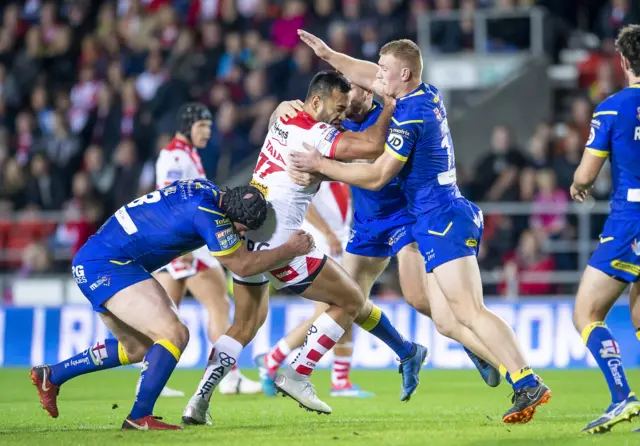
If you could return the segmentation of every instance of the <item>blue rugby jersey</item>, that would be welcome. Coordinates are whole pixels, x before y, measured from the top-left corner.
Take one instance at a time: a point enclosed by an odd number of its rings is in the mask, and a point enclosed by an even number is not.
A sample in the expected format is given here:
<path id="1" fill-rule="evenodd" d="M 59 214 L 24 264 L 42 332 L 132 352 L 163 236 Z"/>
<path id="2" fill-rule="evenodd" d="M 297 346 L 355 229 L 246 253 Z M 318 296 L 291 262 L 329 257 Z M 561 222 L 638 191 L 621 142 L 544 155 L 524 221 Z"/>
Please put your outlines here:
<path id="1" fill-rule="evenodd" d="M 391 181 L 378 191 L 371 191 L 353 186 L 351 187 L 354 211 L 359 217 L 375 218 L 379 219 L 394 214 L 399 211 L 406 209 L 407 205 L 407 201 L 401 188 L 397 178 L 393 178 Z M 364 121 L 358 123 L 348 120 L 343 121 L 343 127 L 347 130 L 356 132 L 365 130 L 376 122 L 383 108 L 379 102 L 374 101 L 373 106 L 369 111 Z"/>
<path id="2" fill-rule="evenodd" d="M 403 97 L 397 99 L 397 105 L 393 116 L 385 149 L 390 154 L 406 164 L 399 173 L 400 183 L 408 202 L 410 212 L 417 216 L 462 197 L 456 183 L 456 175 L 454 149 L 447 119 L 447 114 L 439 91 L 433 86 L 423 83 L 415 90 Z"/>
<path id="3" fill-rule="evenodd" d="M 165 187 L 137 199 L 122 207 L 91 237 L 105 246 L 105 256 L 109 255 L 110 247 L 124 254 L 148 271 L 153 271 L 165 265 L 175 258 L 198 248 L 206 244 L 213 256 L 222 256 L 234 253 L 241 245 L 241 241 L 232 223 L 219 207 L 220 189 L 213 183 L 205 179 L 176 181 Z M 95 256 L 101 256 L 100 252 L 95 252 Z"/>
<path id="4" fill-rule="evenodd" d="M 640 151 L 640 84 L 635 84 L 605 99 L 596 109 L 591 122 L 590 135 L 586 145 L 586 150 L 597 156 L 610 159 L 613 189 L 611 196 L 611 218 L 634 218 L 640 215 L 640 162 L 638 158 Z"/>

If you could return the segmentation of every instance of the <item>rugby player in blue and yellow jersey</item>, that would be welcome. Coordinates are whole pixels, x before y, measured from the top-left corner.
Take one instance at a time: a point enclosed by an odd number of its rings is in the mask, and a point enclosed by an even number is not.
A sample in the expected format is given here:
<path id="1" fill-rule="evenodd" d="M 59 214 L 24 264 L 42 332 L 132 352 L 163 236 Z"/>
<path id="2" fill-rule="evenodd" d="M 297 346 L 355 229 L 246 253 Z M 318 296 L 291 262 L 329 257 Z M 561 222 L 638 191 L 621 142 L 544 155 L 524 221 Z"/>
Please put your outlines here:
<path id="1" fill-rule="evenodd" d="M 596 360 L 607 382 L 612 398 L 611 403 L 602 416 L 587 425 L 583 431 L 591 433 L 606 433 L 617 423 L 640 415 L 640 403 L 630 389 L 622 364 L 619 346 L 604 321 L 609 310 L 631 282 L 630 301 L 632 316 L 640 340 L 640 298 L 637 283 L 640 276 L 640 165 L 638 158 L 640 151 L 640 25 L 631 25 L 622 29 L 616 41 L 616 49 L 620 53 L 623 67 L 629 86 L 604 100 L 596 109 L 591 122 L 590 134 L 581 162 L 574 175 L 574 181 L 570 191 L 573 199 L 581 203 L 586 198 L 606 160 L 610 160 L 613 188 L 611 199 L 611 211 L 600 236 L 600 243 L 592 256 L 584 273 L 577 293 L 574 311 L 574 324 L 585 344 Z"/>
<path id="2" fill-rule="evenodd" d="M 245 231 L 258 228 L 264 223 L 268 209 L 265 199 L 257 189 L 248 186 L 222 191 L 207 179 L 175 182 L 121 207 L 85 244 L 75 256 L 72 265 L 73 275 L 80 289 L 116 339 L 107 339 L 89 347 L 85 351 L 54 365 L 36 366 L 31 371 L 31 379 L 37 388 L 42 406 L 54 418 L 58 417 L 57 396 L 63 383 L 79 375 L 139 362 L 143 364 L 136 399 L 129 415 L 122 425 L 122 429 L 157 430 L 176 430 L 182 427 L 165 423 L 152 415 L 154 405 L 189 341 L 189 330 L 179 319 L 176 306 L 151 273 L 174 259 L 206 244 L 212 255 L 217 257 L 221 264 L 237 274 L 249 275 L 261 272 L 299 255 L 304 255 L 313 248 L 313 239 L 301 230 L 291 236 L 287 243 L 276 249 L 250 252 L 239 238 Z"/>
<path id="3" fill-rule="evenodd" d="M 549 401 L 551 390 L 538 379 L 527 363 L 517 343 L 513 330 L 501 319 L 484 306 L 480 273 L 476 257 L 483 229 L 482 213 L 475 205 L 463 198 L 457 186 L 453 144 L 442 99 L 436 87 L 421 82 L 422 58 L 418 45 L 408 40 L 392 41 L 381 48 L 378 65 L 354 59 L 332 50 L 320 39 L 300 29 L 299 36 L 319 56 L 358 85 L 396 98 L 397 103 L 384 152 L 373 164 L 344 164 L 324 158 L 316 150 L 291 154 L 293 166 L 302 171 L 317 172 L 336 180 L 369 190 L 378 190 L 397 176 L 408 202 L 408 210 L 416 219 L 412 233 L 424 258 L 427 274 L 427 294 L 446 301 L 455 318 L 477 336 L 496 357 L 505 376 L 514 386 L 513 406 L 503 416 L 504 423 L 526 423 L 532 419 L 538 406 Z"/>

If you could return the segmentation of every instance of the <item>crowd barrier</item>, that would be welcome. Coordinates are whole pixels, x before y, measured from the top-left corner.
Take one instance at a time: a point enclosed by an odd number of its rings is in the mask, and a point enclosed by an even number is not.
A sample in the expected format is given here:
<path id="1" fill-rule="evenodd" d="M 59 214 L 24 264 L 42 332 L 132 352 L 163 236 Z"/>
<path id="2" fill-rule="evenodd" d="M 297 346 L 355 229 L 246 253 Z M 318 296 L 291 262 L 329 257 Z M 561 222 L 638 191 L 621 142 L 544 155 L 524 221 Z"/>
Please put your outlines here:
<path id="1" fill-rule="evenodd" d="M 66 305 L 55 307 L 0 307 L 0 367 L 23 367 L 45 363 L 54 363 L 85 350 L 89 346 L 111 335 L 96 314 L 88 305 Z M 560 299 L 543 301 L 522 301 L 518 303 L 488 303 L 489 307 L 514 327 L 518 339 L 531 366 L 537 368 L 581 368 L 594 367 L 595 363 L 582 343 L 572 324 L 572 300 Z M 426 367 L 452 369 L 473 367 L 459 344 L 438 334 L 432 322 L 427 318 L 418 314 L 404 302 L 379 304 L 403 335 L 427 346 L 430 352 Z M 273 300 L 267 320 L 252 343 L 243 352 L 239 361 L 240 367 L 252 367 L 252 357 L 264 352 L 288 331 L 313 313 L 313 306 L 307 302 Z M 191 338 L 178 366 L 184 368 L 204 367 L 211 347 L 206 335 L 207 313 L 195 302 L 185 302 L 180 309 L 181 317 L 190 330 Z M 367 332 L 357 328 L 354 340 L 354 367 L 365 369 L 396 368 L 397 361 L 392 351 Z M 622 303 L 613 307 L 607 322 L 620 343 L 625 366 L 640 367 L 640 343 L 636 338 L 627 303 Z M 325 367 L 332 357 L 328 354 L 321 363 Z"/>

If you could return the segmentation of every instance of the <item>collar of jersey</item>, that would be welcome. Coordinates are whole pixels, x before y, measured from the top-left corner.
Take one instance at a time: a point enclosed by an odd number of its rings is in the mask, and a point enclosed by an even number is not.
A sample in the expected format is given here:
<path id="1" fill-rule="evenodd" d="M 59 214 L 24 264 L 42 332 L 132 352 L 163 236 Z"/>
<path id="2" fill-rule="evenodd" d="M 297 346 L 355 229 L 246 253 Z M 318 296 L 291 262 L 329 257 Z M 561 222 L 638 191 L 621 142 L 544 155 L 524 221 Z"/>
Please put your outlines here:
<path id="1" fill-rule="evenodd" d="M 421 83 L 418 87 L 406 95 L 400 98 L 397 99 L 400 100 L 400 101 L 425 94 L 426 92 L 426 87 L 424 83 Z"/>

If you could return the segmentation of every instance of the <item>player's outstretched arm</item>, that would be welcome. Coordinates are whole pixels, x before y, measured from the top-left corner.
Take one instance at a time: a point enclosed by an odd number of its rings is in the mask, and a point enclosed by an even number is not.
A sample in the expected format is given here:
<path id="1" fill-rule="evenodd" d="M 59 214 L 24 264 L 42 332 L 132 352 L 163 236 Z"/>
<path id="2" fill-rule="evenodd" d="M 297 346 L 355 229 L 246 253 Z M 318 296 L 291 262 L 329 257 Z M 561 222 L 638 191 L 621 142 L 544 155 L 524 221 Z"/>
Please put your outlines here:
<path id="1" fill-rule="evenodd" d="M 587 149 L 583 154 L 581 161 L 574 174 L 574 180 L 570 190 L 571 198 L 578 202 L 583 202 L 589 195 L 591 189 L 596 180 L 599 173 L 607 158 L 606 156 L 601 156 L 599 153 L 595 154 Z"/>
<path id="2" fill-rule="evenodd" d="M 239 276 L 246 277 L 261 273 L 274 268 L 280 264 L 289 261 L 295 257 L 305 255 L 313 249 L 314 245 L 313 237 L 309 234 L 301 230 L 292 234 L 285 244 L 273 249 L 256 251 L 249 251 L 244 244 L 230 254 L 220 256 L 216 256 L 222 265 Z"/>
<path id="3" fill-rule="evenodd" d="M 353 163 L 345 164 L 322 156 L 319 151 L 305 143 L 306 152 L 291 152 L 290 157 L 292 168 L 305 172 L 318 172 L 334 180 L 362 188 L 375 191 L 379 190 L 398 174 L 404 165 L 404 162 L 398 159 L 386 151 L 371 164 L 365 163 Z"/>
<path id="4" fill-rule="evenodd" d="M 373 160 L 379 157 L 384 151 L 384 146 L 388 133 L 389 127 L 396 105 L 396 100 L 388 96 L 383 96 L 384 103 L 384 107 L 375 124 L 361 132 L 354 132 L 348 131 L 343 133 L 337 143 L 334 158 L 340 160 L 348 161 L 362 159 L 366 159 Z"/>
<path id="5" fill-rule="evenodd" d="M 373 63 L 353 58 L 345 54 L 334 51 L 323 41 L 314 35 L 303 30 L 299 29 L 298 34 L 301 40 L 311 48 L 317 56 L 324 60 L 348 78 L 352 82 L 368 90 L 374 90 L 376 77 L 378 70 L 378 66 Z"/>

